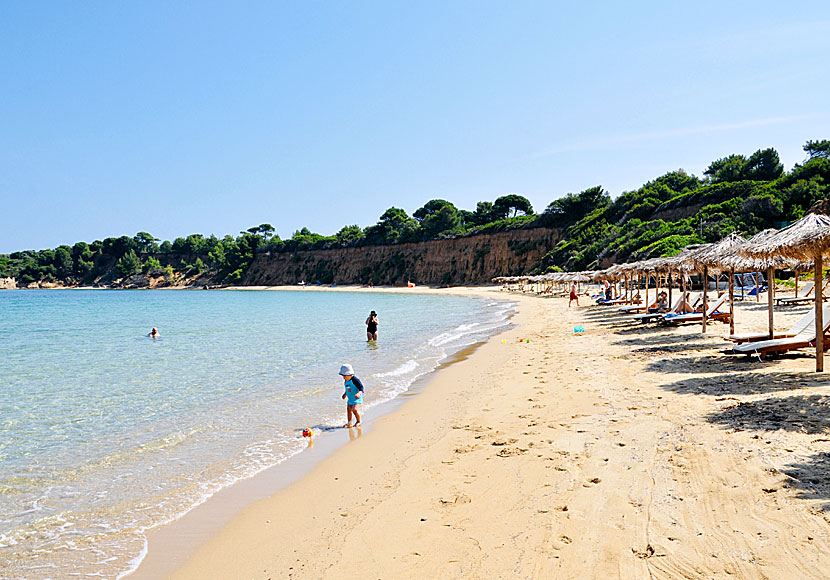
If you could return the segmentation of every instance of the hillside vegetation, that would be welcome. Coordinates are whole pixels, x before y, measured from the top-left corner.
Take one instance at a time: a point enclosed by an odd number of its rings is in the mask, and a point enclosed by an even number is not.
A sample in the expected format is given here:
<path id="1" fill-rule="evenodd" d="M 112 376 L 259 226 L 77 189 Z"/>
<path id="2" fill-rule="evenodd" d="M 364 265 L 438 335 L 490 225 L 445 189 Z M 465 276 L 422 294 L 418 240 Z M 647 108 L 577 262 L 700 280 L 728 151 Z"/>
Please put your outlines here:
<path id="1" fill-rule="evenodd" d="M 0 256 L 0 277 L 14 277 L 23 285 L 35 283 L 125 285 L 125 281 L 154 278 L 154 285 L 206 283 L 240 283 L 258 254 L 383 245 L 446 239 L 515 229 L 558 228 L 564 232 L 561 241 L 536 264 L 534 271 L 587 269 L 612 263 L 673 254 L 688 244 L 715 241 L 734 230 L 748 235 L 769 227 L 780 227 L 802 216 L 815 203 L 830 197 L 830 140 L 805 143 L 806 160 L 785 173 L 777 152 L 773 148 L 759 150 L 749 156 L 734 154 L 712 162 L 700 178 L 680 169 L 663 175 L 613 199 L 600 185 L 552 201 L 542 213 L 536 214 L 527 198 L 513 194 L 478 203 L 475 210 L 465 210 L 444 199 L 432 199 L 410 216 L 404 209 L 389 207 L 372 226 L 345 225 L 335 235 L 325 236 L 301 227 L 288 239 L 281 239 L 272 225 L 265 223 L 233 236 L 216 237 L 198 234 L 163 242 L 147 232 L 44 250 L 27 250 Z"/>

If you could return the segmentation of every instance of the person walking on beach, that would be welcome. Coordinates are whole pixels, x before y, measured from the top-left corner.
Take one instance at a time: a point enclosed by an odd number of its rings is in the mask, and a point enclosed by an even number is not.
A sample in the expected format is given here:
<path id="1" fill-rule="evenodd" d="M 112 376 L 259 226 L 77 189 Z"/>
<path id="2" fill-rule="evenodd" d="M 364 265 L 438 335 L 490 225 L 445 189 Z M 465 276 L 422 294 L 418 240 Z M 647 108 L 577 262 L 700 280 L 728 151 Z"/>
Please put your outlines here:
<path id="1" fill-rule="evenodd" d="M 341 398 L 347 400 L 347 422 L 346 427 L 361 426 L 361 419 L 359 411 L 359 406 L 363 401 L 364 388 L 362 382 L 355 375 L 352 365 L 348 364 L 342 364 L 339 374 L 343 377 L 345 391 Z M 354 425 L 352 421 L 353 416 L 355 420 Z"/>
<path id="2" fill-rule="evenodd" d="M 378 322 L 377 313 L 373 310 L 365 322 L 367 326 L 367 341 L 377 341 L 378 337 L 377 329 L 379 324 Z"/>
<path id="3" fill-rule="evenodd" d="M 576 287 L 576 283 L 573 283 L 570 292 L 569 307 L 571 307 L 571 303 L 576 300 L 577 306 L 579 306 L 577 289 Z"/>

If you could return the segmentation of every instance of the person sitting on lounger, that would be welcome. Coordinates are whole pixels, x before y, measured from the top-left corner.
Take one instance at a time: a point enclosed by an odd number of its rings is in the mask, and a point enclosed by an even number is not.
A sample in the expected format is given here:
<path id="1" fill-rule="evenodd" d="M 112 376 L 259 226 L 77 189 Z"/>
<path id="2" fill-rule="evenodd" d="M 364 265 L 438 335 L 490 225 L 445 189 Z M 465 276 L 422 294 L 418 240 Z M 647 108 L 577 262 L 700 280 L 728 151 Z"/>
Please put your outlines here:
<path id="1" fill-rule="evenodd" d="M 683 303 L 677 313 L 683 314 L 688 313 L 700 313 L 704 311 L 708 305 L 702 301 L 697 307 L 693 307 L 689 302 L 688 299 L 684 299 Z"/>
<path id="2" fill-rule="evenodd" d="M 661 291 L 655 301 L 648 307 L 647 312 L 650 314 L 666 312 L 668 311 L 668 300 L 666 292 Z"/>

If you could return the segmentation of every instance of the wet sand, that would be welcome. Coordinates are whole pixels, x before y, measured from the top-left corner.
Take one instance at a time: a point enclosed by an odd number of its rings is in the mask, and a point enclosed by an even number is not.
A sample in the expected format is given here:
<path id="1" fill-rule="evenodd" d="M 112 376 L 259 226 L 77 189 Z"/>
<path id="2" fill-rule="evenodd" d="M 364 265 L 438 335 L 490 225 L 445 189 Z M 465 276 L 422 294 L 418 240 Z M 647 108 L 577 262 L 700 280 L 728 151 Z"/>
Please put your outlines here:
<path id="1" fill-rule="evenodd" d="M 518 328 L 490 340 L 466 359 L 440 370 L 421 392 L 392 413 L 376 420 L 371 429 L 318 464 L 309 474 L 278 493 L 247 506 L 204 543 L 169 577 L 178 579 L 357 578 L 827 578 L 830 562 L 830 400 L 828 376 L 816 374 L 810 351 L 766 361 L 724 355 L 728 325 L 713 322 L 704 336 L 698 324 L 675 328 L 646 328 L 610 307 L 567 308 L 567 299 L 519 296 Z M 765 331 L 768 317 L 764 305 L 748 301 L 736 307 L 736 332 Z M 784 330 L 809 307 L 776 309 L 776 326 Z M 138 572 L 156 578 L 169 575 L 153 569 L 151 557 Z M 175 543 L 154 546 L 151 539 L 150 553 L 177 550 Z M 465 292 L 505 296 L 496 290 L 478 289 Z M 572 333 L 576 324 L 586 327 L 584 336 Z"/>

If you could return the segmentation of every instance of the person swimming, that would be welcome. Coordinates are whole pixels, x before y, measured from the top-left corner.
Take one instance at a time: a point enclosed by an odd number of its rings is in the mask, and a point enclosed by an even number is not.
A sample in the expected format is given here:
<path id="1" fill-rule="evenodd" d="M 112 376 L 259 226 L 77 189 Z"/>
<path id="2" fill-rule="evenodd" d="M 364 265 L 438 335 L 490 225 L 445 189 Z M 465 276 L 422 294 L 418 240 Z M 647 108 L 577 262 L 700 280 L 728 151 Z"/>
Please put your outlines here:
<path id="1" fill-rule="evenodd" d="M 159 335 L 159 333 L 156 327 L 153 327 L 151 331 L 147 336 L 152 338 L 154 339 L 158 337 Z"/>

